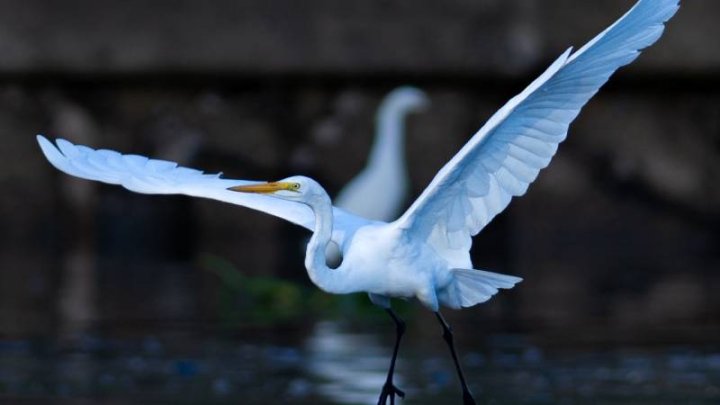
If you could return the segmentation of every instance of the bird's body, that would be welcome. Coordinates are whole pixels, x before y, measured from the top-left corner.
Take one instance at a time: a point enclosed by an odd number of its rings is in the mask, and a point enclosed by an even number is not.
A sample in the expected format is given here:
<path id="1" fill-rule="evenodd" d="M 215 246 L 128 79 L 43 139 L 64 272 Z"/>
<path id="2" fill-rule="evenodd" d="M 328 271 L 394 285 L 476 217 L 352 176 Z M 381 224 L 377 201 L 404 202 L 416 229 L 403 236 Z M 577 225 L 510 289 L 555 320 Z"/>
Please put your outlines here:
<path id="1" fill-rule="evenodd" d="M 405 330 L 404 323 L 390 310 L 390 298 L 416 297 L 427 307 L 435 312 L 452 355 L 461 382 L 465 404 L 475 404 L 460 367 L 449 327 L 438 311 L 440 304 L 454 308 L 469 307 L 486 301 L 501 288 L 512 288 L 520 279 L 516 277 L 474 270 L 469 255 L 472 238 L 510 203 L 513 197 L 523 195 L 542 169 L 547 166 L 580 110 L 618 68 L 632 62 L 644 48 L 655 42 L 662 34 L 665 22 L 675 14 L 679 0 L 639 0 L 628 13 L 577 51 L 567 50 L 540 76 L 490 118 L 487 122 L 438 173 L 423 192 L 400 218 L 390 223 L 361 217 L 332 206 L 329 196 L 314 180 L 298 175 L 278 182 L 264 183 L 225 179 L 167 162 L 109 151 L 97 151 L 59 139 L 56 146 L 40 135 L 38 140 L 47 159 L 58 169 L 75 176 L 123 186 L 133 191 L 151 194 L 185 194 L 237 204 L 278 216 L 313 231 L 307 248 L 305 264 L 310 278 L 319 288 L 332 293 L 367 292 L 374 303 L 385 308 L 396 324 L 397 335 L 388 377 L 380 396 L 380 404 L 404 394 L 393 385 L 392 378 L 400 340 Z M 331 240 L 341 248 L 344 258 L 337 270 L 326 265 L 325 250 Z M 383 192 L 383 182 L 369 193 Z"/>
<path id="2" fill-rule="evenodd" d="M 450 270 L 446 261 L 435 253 L 425 244 L 408 243 L 401 230 L 388 224 L 370 224 L 357 230 L 354 237 L 355 242 L 346 250 L 343 262 L 337 269 L 347 274 L 352 281 L 352 292 L 366 292 L 378 297 L 409 298 L 416 297 L 431 310 L 437 310 L 437 291 L 445 290 L 450 278 Z M 423 263 L 422 267 L 418 267 L 418 263 Z"/>
<path id="3" fill-rule="evenodd" d="M 346 274 L 348 280 L 347 291 L 327 291 L 338 293 L 367 292 L 374 303 L 387 308 L 390 298 L 416 298 L 431 311 L 439 311 L 439 304 L 456 309 L 467 307 L 486 300 L 496 293 L 498 288 L 510 288 L 522 279 L 517 277 L 472 269 L 468 267 L 464 269 L 453 267 L 448 259 L 439 254 L 432 246 L 420 240 L 414 240 L 412 235 L 392 224 L 369 224 L 358 229 L 355 233 L 352 245 L 347 249 L 343 262 L 336 270 Z M 467 294 L 464 301 L 461 293 Z"/>

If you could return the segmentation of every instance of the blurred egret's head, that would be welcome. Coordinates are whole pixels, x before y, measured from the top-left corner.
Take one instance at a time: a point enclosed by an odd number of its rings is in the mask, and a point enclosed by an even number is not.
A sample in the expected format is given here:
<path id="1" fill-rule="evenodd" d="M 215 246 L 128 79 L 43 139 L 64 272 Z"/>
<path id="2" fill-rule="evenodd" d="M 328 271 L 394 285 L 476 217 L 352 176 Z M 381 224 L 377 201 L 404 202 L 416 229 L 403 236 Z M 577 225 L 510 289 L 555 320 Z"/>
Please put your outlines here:
<path id="1" fill-rule="evenodd" d="M 426 94 L 421 90 L 417 88 L 409 86 L 405 86 L 394 89 L 384 99 L 381 106 L 381 110 L 391 112 L 394 114 L 404 114 L 410 112 L 422 110 L 428 107 L 430 103 Z"/>

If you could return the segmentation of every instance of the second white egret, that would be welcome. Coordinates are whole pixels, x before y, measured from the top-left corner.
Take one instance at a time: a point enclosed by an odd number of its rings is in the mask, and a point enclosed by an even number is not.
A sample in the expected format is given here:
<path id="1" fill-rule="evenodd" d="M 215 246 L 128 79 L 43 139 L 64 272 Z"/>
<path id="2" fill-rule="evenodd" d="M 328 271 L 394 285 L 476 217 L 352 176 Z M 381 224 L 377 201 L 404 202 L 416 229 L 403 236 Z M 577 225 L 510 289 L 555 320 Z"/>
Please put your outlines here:
<path id="1" fill-rule="evenodd" d="M 338 194 L 334 201 L 334 205 L 349 212 L 369 219 L 388 222 L 397 219 L 409 189 L 409 182 L 405 157 L 405 120 L 407 115 L 427 107 L 429 102 L 425 93 L 415 87 L 403 86 L 395 89 L 386 95 L 379 107 L 376 117 L 376 135 L 366 165 Z M 379 194 L 375 191 L 381 188 L 386 191 Z"/>

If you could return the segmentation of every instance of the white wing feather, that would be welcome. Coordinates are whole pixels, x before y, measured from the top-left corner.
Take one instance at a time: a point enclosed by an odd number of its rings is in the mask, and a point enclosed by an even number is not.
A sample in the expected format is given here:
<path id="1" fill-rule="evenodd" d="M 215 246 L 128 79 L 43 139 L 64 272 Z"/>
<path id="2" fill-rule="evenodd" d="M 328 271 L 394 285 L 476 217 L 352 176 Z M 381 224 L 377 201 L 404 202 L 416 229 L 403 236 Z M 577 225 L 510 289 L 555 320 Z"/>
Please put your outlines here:
<path id="1" fill-rule="evenodd" d="M 179 194 L 216 200 L 247 207 L 273 215 L 304 227 L 312 231 L 315 224 L 313 211 L 303 204 L 262 195 L 237 192 L 226 190 L 230 187 L 259 182 L 253 181 L 228 179 L 222 178 L 220 174 L 206 174 L 198 170 L 179 166 L 174 162 L 152 159 L 138 155 L 124 155 L 112 150 L 95 150 L 85 146 L 73 144 L 63 139 L 56 139 L 57 147 L 42 135 L 38 135 L 37 140 L 45 156 L 54 167 L 68 174 L 85 179 L 122 186 L 131 191 L 147 194 Z M 334 207 L 334 229 L 332 239 L 342 247 L 349 240 L 357 228 L 372 222 Z"/>
<path id="2" fill-rule="evenodd" d="M 511 197 L 523 195 L 540 170 L 548 165 L 558 146 L 566 137 L 569 125 L 575 118 L 580 110 L 608 79 L 615 70 L 633 61 L 643 49 L 654 43 L 662 34 L 665 22 L 677 12 L 679 0 L 641 0 L 620 19 L 572 55 L 568 49 L 539 77 L 498 111 L 439 172 L 420 196 L 395 224 L 413 237 L 427 241 L 455 267 L 471 268 L 469 250 L 474 236 L 510 203 Z"/>

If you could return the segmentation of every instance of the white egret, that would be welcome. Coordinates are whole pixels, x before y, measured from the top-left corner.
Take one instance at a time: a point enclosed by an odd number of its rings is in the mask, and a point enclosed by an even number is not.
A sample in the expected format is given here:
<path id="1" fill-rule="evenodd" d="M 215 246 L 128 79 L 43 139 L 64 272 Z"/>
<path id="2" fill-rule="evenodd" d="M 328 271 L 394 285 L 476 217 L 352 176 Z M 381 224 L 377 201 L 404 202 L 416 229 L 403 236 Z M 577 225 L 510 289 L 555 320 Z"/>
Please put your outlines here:
<path id="1" fill-rule="evenodd" d="M 342 188 L 334 200 L 334 205 L 356 215 L 369 219 L 387 222 L 396 219 L 408 192 L 409 184 L 404 150 L 405 134 L 405 119 L 408 114 L 426 108 L 429 103 L 427 96 L 418 88 L 403 86 L 395 89 L 386 95 L 379 107 L 376 117 L 376 135 L 365 168 Z M 381 188 L 385 191 L 382 193 L 375 192 Z"/>
<path id="2" fill-rule="evenodd" d="M 488 121 L 437 174 L 420 196 L 401 217 L 390 223 L 366 219 L 332 206 L 330 198 L 318 183 L 308 177 L 294 176 L 276 182 L 264 183 L 227 179 L 178 166 L 171 162 L 74 145 L 61 139 L 55 145 L 40 135 L 38 140 L 47 159 L 57 168 L 74 176 L 119 185 L 136 192 L 152 194 L 182 194 L 213 199 L 249 207 L 280 217 L 314 231 L 307 247 L 305 265 L 312 281 L 324 291 L 340 294 L 358 292 L 367 292 L 372 302 L 384 308 L 396 323 L 396 338 L 387 378 L 380 395 L 379 404 L 394 403 L 395 397 L 404 395 L 393 383 L 393 374 L 400 341 L 406 327 L 390 308 L 390 298 L 415 298 L 435 313 L 452 356 L 461 385 L 465 405 L 474 403 L 457 358 L 451 331 L 439 311 L 440 304 L 453 308 L 469 307 L 486 301 L 501 288 L 512 288 L 521 278 L 473 269 L 469 253 L 473 237 L 510 203 L 511 197 L 523 195 L 541 169 L 547 166 L 580 110 L 618 68 L 633 61 L 641 50 L 654 43 L 662 34 L 665 22 L 678 10 L 679 0 L 640 0 L 624 16 L 577 51 L 566 50 L 546 71 L 491 117 Z M 342 249 L 344 260 L 337 269 L 328 268 L 325 259 L 325 248 L 332 239 Z M 376 192 L 386 192 L 381 184 Z"/>

